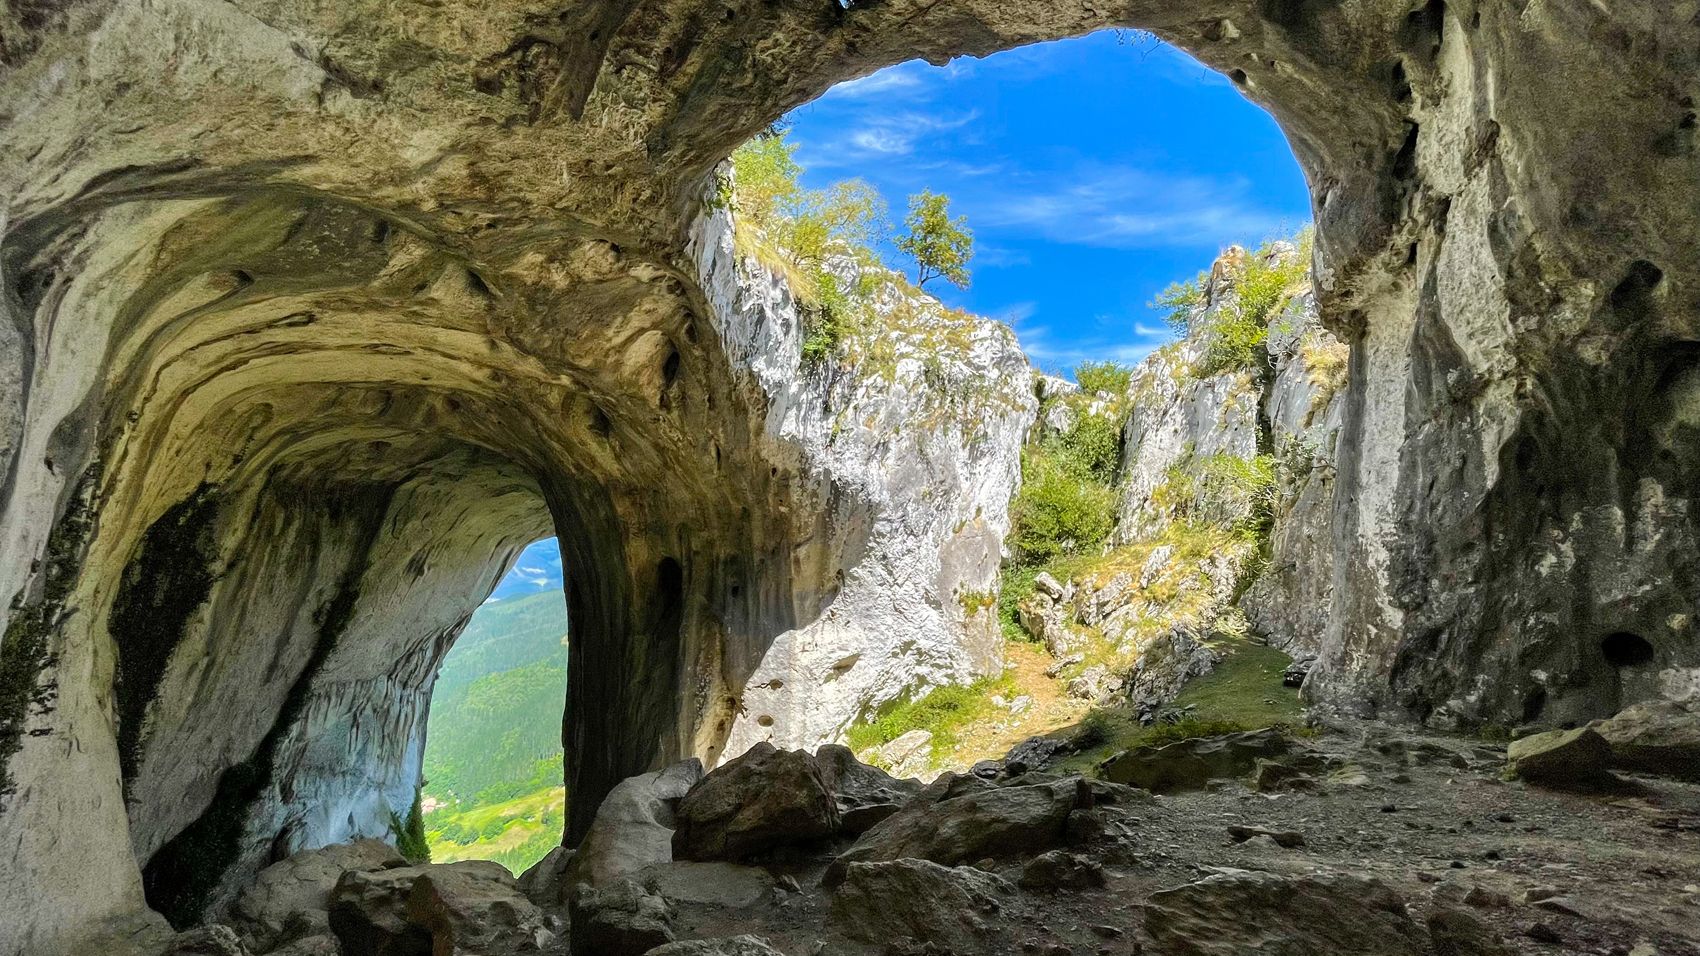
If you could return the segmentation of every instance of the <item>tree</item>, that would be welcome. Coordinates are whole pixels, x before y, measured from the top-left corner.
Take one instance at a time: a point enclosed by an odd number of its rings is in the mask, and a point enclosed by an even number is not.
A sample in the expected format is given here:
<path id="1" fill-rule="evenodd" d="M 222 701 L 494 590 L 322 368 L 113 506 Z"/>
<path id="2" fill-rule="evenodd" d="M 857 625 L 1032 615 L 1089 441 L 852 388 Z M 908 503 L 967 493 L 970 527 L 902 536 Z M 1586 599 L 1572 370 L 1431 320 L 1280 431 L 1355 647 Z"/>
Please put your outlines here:
<path id="1" fill-rule="evenodd" d="M 894 241 L 897 248 L 914 259 L 918 267 L 917 286 L 923 287 L 930 279 L 942 277 L 960 288 L 966 288 L 970 282 L 967 265 L 973 254 L 973 237 L 966 224 L 966 217 L 951 218 L 949 212 L 949 198 L 945 195 L 925 191 L 910 197 L 908 214 L 904 220 L 908 233 Z"/>

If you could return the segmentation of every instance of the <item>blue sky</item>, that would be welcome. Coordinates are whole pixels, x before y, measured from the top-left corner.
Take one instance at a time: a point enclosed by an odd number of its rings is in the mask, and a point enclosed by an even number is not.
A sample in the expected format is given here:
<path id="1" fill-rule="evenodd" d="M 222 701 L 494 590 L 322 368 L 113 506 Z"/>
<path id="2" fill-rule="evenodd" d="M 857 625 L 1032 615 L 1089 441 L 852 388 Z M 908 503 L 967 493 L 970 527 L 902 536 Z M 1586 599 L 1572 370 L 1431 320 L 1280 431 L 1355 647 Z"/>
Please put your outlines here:
<path id="1" fill-rule="evenodd" d="M 937 279 L 926 287 L 949 303 L 1012 323 L 1034 363 L 1049 371 L 1067 370 L 1084 359 L 1135 361 L 1168 339 L 1168 329 L 1148 304 L 1165 285 L 1203 270 L 1223 247 L 1292 233 L 1310 219 L 1308 192 L 1288 145 L 1270 116 L 1240 95 L 1229 81 L 1166 44 L 1108 33 L 1024 48 L 981 59 L 961 58 L 940 69 L 915 60 L 839 86 L 787 117 L 807 184 L 819 188 L 852 176 L 866 179 L 884 195 L 899 222 L 909 195 L 926 187 L 952 196 L 953 212 L 967 215 L 976 240 L 972 287 L 963 292 Z"/>
<path id="2" fill-rule="evenodd" d="M 550 588 L 560 589 L 563 582 L 563 567 L 557 538 L 551 537 L 530 544 L 522 552 L 514 566 L 500 582 L 485 603 L 537 593 Z"/>

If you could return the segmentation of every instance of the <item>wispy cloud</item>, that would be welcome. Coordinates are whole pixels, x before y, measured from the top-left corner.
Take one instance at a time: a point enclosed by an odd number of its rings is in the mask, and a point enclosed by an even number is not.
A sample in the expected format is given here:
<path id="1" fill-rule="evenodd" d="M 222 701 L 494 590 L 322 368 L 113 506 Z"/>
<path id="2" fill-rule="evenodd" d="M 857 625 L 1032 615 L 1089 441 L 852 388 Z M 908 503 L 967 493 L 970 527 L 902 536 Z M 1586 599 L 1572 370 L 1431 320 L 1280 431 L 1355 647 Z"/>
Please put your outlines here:
<path id="1" fill-rule="evenodd" d="M 1112 361 L 1129 365 L 1136 364 L 1173 337 L 1170 330 L 1134 322 L 1130 341 L 1124 326 L 1123 334 L 1079 335 L 1076 329 L 1060 337 L 1050 324 L 1035 321 L 1038 313 L 1036 303 L 1022 302 L 993 311 L 993 317 L 1006 322 L 1014 328 L 1022 348 L 1037 367 L 1048 373 L 1067 376 L 1076 366 L 1089 361 Z"/>
<path id="2" fill-rule="evenodd" d="M 1181 246 L 1218 242 L 1225 236 L 1265 237 L 1282 228 L 1285 218 L 1258 206 L 1244 180 L 1171 175 L 1126 166 L 1055 170 L 1026 175 L 997 193 L 974 197 L 974 220 L 995 229 L 1021 230 L 1057 243 L 1132 249 Z"/>
<path id="3" fill-rule="evenodd" d="M 927 84 L 930 78 L 914 63 L 890 67 L 858 79 L 838 84 L 821 97 L 821 101 L 850 100 L 897 94 L 909 96 Z"/>

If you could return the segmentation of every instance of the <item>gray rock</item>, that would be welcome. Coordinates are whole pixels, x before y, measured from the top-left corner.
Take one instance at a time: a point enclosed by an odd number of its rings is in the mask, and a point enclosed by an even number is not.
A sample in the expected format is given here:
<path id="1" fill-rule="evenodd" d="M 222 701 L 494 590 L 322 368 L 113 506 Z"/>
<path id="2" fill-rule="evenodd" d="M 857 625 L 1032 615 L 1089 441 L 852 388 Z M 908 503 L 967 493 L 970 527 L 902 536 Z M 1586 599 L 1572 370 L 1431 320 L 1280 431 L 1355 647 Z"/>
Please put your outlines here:
<path id="1" fill-rule="evenodd" d="M 1633 705 L 1609 719 L 1588 725 L 1611 746 L 1611 766 L 1628 771 L 1700 781 L 1700 704 L 1668 701 L 1648 701 Z"/>
<path id="2" fill-rule="evenodd" d="M 916 779 L 900 779 L 880 769 L 858 761 L 848 747 L 828 744 L 816 750 L 815 758 L 823 783 L 831 794 L 837 808 L 841 832 L 859 835 L 895 812 L 922 790 L 923 785 Z"/>
<path id="3" fill-rule="evenodd" d="M 1507 772 L 1531 783 L 1559 787 L 1590 787 L 1608 779 L 1612 756 L 1611 745 L 1599 734 L 1587 726 L 1569 730 L 1551 731 L 1512 741 L 1507 748 Z"/>
<path id="4" fill-rule="evenodd" d="M 1035 736 L 1022 741 L 1014 746 L 1003 759 L 1004 773 L 1011 777 L 1016 777 L 1028 772 L 1042 769 L 1058 756 L 1069 751 L 1070 747 L 1067 741 L 1053 737 Z"/>
<path id="5" fill-rule="evenodd" d="M 1092 888 L 1104 886 L 1106 879 L 1102 865 L 1091 859 L 1070 851 L 1058 849 L 1045 852 L 1033 858 L 1023 867 L 1019 882 L 1021 888 L 1047 890 Z"/>
<path id="6" fill-rule="evenodd" d="M 541 911 L 520 893 L 516 879 L 501 865 L 487 861 L 465 861 L 448 864 L 430 864 L 376 871 L 346 871 L 330 895 L 329 924 L 346 951 L 384 956 L 408 956 L 421 952 L 434 952 L 443 956 L 500 956 L 539 952 L 548 937 Z"/>
<path id="7" fill-rule="evenodd" d="M 682 941 L 665 944 L 649 951 L 645 956 L 785 956 L 768 944 L 766 940 L 752 935 L 742 935 L 735 937 Z"/>
<path id="8" fill-rule="evenodd" d="M 803 751 L 782 751 L 762 742 L 706 776 L 678 803 L 672 846 L 675 858 L 690 860 L 745 860 L 783 846 L 817 842 L 833 835 L 839 828 L 838 806 L 813 755 Z"/>
<path id="9" fill-rule="evenodd" d="M 918 858 L 851 863 L 832 899 L 830 918 L 833 926 L 850 938 L 882 946 L 898 946 L 915 942 L 929 943 L 949 953 L 1008 952 L 996 948 L 1007 941 L 1014 921 L 1017 899 L 1012 886 L 1000 878 L 971 867 L 947 867 Z"/>
<path id="10" fill-rule="evenodd" d="M 563 846 L 557 846 L 552 849 L 540 860 L 522 873 L 518 878 L 518 886 L 522 893 L 541 907 L 554 907 L 566 902 L 567 893 L 570 889 L 569 872 L 575 851 Z"/>
<path id="11" fill-rule="evenodd" d="M 1164 794 L 1201 789 L 1214 780 L 1244 777 L 1256 767 L 1259 758 L 1276 758 L 1290 753 L 1296 747 L 1287 735 L 1275 728 L 1208 737 L 1192 738 L 1160 746 L 1143 746 L 1109 757 L 1099 765 L 1100 774 L 1104 779 Z"/>
<path id="12" fill-rule="evenodd" d="M 912 778 L 928 773 L 931 763 L 932 732 L 920 729 L 908 731 L 868 752 L 869 759 L 877 762 L 894 776 L 901 778 Z"/>
<path id="13" fill-rule="evenodd" d="M 828 867 L 823 879 L 829 887 L 842 880 L 850 864 L 910 857 L 948 865 L 1041 852 L 1063 844 L 1070 812 L 1093 803 L 1091 788 L 1078 778 L 1029 785 L 993 786 L 972 776 L 944 775 L 897 813 L 867 832 Z"/>
<path id="14" fill-rule="evenodd" d="M 329 933 L 328 911 L 331 892 L 345 872 L 390 869 L 408 865 L 393 847 L 379 840 L 369 839 L 300 852 L 261 871 L 253 883 L 239 895 L 230 915 L 230 922 L 251 948 L 263 953 L 297 937 L 320 935 Z"/>
<path id="15" fill-rule="evenodd" d="M 619 783 L 598 806 L 592 825 L 555 883 L 558 889 L 584 883 L 597 887 L 628 879 L 650 865 L 672 861 L 676 803 L 704 776 L 701 762 L 692 757 L 662 770 L 633 777 Z"/>
<path id="16" fill-rule="evenodd" d="M 1148 950 L 1170 956 L 1247 956 L 1251 954 L 1351 954 L 1355 956 L 1431 956 L 1424 930 L 1407 917 L 1404 902 L 1392 889 L 1377 881 L 1343 874 L 1287 877 L 1266 873 L 1241 872 L 1217 876 L 1151 894 L 1144 908 L 1142 932 Z"/>
<path id="17" fill-rule="evenodd" d="M 675 939 L 671 924 L 674 912 L 664 898 L 629 880 L 624 880 L 602 887 L 592 887 L 584 883 L 575 889 L 570 912 L 571 931 L 570 936 L 572 956 L 638 956 Z"/>

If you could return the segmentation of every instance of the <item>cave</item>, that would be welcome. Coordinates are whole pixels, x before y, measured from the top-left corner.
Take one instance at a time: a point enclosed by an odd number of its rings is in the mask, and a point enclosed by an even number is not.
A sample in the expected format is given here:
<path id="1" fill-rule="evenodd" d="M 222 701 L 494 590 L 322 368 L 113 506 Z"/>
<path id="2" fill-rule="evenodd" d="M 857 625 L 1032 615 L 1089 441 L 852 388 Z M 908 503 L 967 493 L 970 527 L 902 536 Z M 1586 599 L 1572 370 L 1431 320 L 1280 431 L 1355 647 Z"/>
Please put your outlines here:
<path id="1" fill-rule="evenodd" d="M 1352 350 L 1332 536 L 1328 627 L 1304 693 L 1319 708 L 1472 727 L 1524 714 L 1531 671 L 1554 670 L 1547 696 L 1595 681 L 1579 635 L 1628 601 L 1663 612 L 1657 643 L 1673 668 L 1700 669 L 1694 620 L 1700 510 L 1681 481 L 1699 451 L 1684 400 L 1634 428 L 1642 355 L 1700 336 L 1691 251 L 1700 239 L 1692 95 L 1697 27 L 1646 1 L 1599 7 L 1389 2 L 835 3 L 584 2 L 545 14 L 500 3 L 464 21 L 453 8 L 184 2 L 31 5 L 1 14 L 0 386 L 0 591 L 10 602 L 0 661 L 0 825 L 4 952 L 61 951 L 148 904 L 185 924 L 224 904 L 244 878 L 291 849 L 387 832 L 389 814 L 413 800 L 430 675 L 517 548 L 553 532 L 568 563 L 567 843 L 583 835 L 599 797 L 620 780 L 690 754 L 712 761 L 762 739 L 815 744 L 842 725 L 821 679 L 770 681 L 762 670 L 835 640 L 832 694 L 873 696 L 890 639 L 855 624 L 858 609 L 914 607 L 934 672 L 964 678 L 992 665 L 939 594 L 985 583 L 997 567 L 1002 506 L 972 497 L 930 529 L 928 574 L 892 585 L 856 572 L 891 550 L 884 504 L 786 424 L 819 412 L 821 386 L 798 373 L 796 328 L 735 287 L 714 169 L 735 145 L 832 85 L 914 57 L 940 62 L 1116 26 L 1149 29 L 1227 75 L 1285 129 L 1312 189 L 1322 316 Z M 985 416 L 998 435 L 1020 435 L 1031 391 Z M 1599 654 L 1632 667 L 1652 645 L 1605 641 Z"/>
<path id="2" fill-rule="evenodd" d="M 1652 645 L 1642 637 L 1631 632 L 1619 631 L 1607 635 L 1601 640 L 1600 649 L 1607 664 L 1614 668 L 1624 668 L 1641 666 L 1652 662 L 1655 656 L 1655 651 Z"/>

